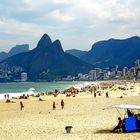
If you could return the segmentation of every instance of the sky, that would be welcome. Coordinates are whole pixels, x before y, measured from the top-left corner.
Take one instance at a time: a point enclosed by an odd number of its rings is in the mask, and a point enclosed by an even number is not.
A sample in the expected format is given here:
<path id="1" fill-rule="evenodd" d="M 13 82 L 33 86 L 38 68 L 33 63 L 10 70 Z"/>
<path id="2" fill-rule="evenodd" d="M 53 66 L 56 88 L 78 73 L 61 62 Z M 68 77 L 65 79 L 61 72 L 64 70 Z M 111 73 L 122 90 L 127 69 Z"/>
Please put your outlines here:
<path id="1" fill-rule="evenodd" d="M 115 38 L 120 39 L 127 38 L 133 36 L 140 36 L 140 0 L 0 0 L 0 51 L 8 51 L 17 44 L 29 44 L 31 49 L 35 48 L 39 40 L 44 33 L 46 33 L 52 38 L 52 42 L 58 39 L 62 42 L 61 43 L 64 50 L 71 49 L 90 50 L 92 45 L 96 42 L 101 40 L 105 40 L 111 38 Z"/>

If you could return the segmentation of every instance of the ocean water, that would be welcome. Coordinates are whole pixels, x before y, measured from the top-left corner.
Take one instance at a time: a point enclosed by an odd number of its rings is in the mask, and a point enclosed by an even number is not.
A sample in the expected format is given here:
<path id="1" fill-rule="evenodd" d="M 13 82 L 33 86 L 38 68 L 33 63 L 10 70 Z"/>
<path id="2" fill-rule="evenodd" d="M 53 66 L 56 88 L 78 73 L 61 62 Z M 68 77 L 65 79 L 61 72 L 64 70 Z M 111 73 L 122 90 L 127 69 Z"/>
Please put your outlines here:
<path id="1" fill-rule="evenodd" d="M 60 91 L 63 91 L 71 86 L 73 86 L 79 89 L 89 84 L 91 84 L 91 82 L 83 82 L 77 81 L 79 82 L 73 81 L 69 81 L 71 82 L 30 82 L 8 83 L 0 83 L 0 99 L 3 99 L 5 94 L 9 94 L 11 98 L 12 97 L 16 97 L 21 95 L 26 94 L 28 93 L 29 95 L 35 93 L 41 92 L 45 92 L 54 91 L 56 89 Z"/>

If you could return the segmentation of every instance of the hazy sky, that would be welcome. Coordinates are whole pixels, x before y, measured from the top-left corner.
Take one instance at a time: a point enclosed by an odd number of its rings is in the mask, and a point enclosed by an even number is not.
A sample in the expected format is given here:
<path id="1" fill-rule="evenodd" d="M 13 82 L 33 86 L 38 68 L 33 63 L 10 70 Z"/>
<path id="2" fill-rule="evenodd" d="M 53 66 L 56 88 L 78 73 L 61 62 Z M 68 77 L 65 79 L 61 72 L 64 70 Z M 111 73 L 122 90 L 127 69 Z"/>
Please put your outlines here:
<path id="1" fill-rule="evenodd" d="M 30 49 L 35 48 L 38 41 L 44 33 L 47 33 L 53 40 L 60 39 L 64 50 L 72 48 L 80 49 L 85 50 L 89 50 L 94 42 L 105 39 L 114 38 L 125 38 L 136 35 L 140 36 L 140 0 L 0 0 L 0 51 L 8 51 L 9 49 L 17 44 L 30 43 Z"/>

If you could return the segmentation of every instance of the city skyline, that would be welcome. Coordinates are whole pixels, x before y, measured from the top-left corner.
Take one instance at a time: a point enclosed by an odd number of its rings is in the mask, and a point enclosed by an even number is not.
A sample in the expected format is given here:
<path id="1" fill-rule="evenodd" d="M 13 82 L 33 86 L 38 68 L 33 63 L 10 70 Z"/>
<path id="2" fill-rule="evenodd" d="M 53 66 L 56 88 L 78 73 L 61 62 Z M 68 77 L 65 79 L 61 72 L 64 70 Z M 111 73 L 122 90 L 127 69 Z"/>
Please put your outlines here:
<path id="1" fill-rule="evenodd" d="M 64 0 L 55 0 L 51 1 L 45 0 L 36 1 L 30 0 L 20 0 L 22 1 L 13 0 L 11 3 L 7 0 L 2 0 L 0 8 L 0 32 L 1 30 L 0 39 L 0 51 L 8 51 L 17 44 L 23 44 L 28 43 L 31 49 L 36 48 L 37 42 L 44 33 L 46 33 L 51 36 L 53 41 L 60 38 L 64 50 L 75 48 L 76 49 L 87 50 L 91 49 L 92 44 L 96 42 L 101 40 L 105 40 L 111 38 L 121 39 L 128 38 L 132 36 L 140 36 L 140 32 L 139 25 L 140 21 L 139 19 L 140 13 L 140 9 L 139 7 L 140 1 L 136 0 L 124 0 L 123 2 L 119 0 L 110 0 L 106 1 L 100 0 L 95 1 L 91 0 L 76 0 L 78 1 L 70 0 L 72 1 Z"/>

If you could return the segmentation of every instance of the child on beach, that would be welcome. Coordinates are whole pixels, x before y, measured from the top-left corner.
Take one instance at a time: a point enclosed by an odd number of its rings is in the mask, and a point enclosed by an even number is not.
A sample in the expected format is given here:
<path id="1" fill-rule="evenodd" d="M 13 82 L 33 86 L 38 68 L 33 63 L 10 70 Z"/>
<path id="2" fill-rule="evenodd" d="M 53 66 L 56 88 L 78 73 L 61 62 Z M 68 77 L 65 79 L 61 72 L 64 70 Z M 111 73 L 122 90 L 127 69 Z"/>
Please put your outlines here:
<path id="1" fill-rule="evenodd" d="M 65 108 L 64 107 L 64 102 L 65 101 L 61 100 L 61 109 Z"/>
<path id="2" fill-rule="evenodd" d="M 21 100 L 20 102 L 20 111 L 21 109 L 21 112 L 24 107 L 23 103 L 22 102 Z"/>

